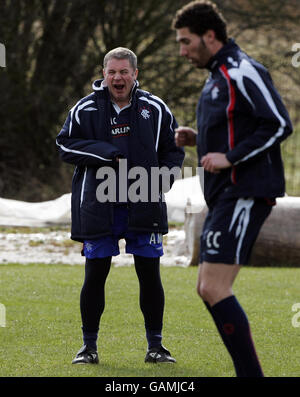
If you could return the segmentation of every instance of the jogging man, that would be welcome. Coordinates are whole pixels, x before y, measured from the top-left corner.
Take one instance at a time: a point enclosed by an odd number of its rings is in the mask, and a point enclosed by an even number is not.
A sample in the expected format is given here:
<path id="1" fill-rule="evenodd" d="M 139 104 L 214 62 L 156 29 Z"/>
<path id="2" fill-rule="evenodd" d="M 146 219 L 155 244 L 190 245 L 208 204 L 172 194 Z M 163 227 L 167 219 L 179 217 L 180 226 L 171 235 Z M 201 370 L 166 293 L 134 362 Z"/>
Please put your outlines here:
<path id="1" fill-rule="evenodd" d="M 276 201 L 276 197 L 284 196 L 285 190 L 284 172 L 280 151 L 280 144 L 292 131 L 291 123 L 287 112 L 274 86 L 267 70 L 260 64 L 243 52 L 233 40 L 227 38 L 226 23 L 216 5 L 208 1 L 195 1 L 186 5 L 176 13 L 173 23 L 180 49 L 180 55 L 186 57 L 195 67 L 209 70 L 209 76 L 203 89 L 197 108 L 197 131 L 187 127 L 179 127 L 176 132 L 176 142 L 178 146 L 197 145 L 199 165 L 204 167 L 204 195 L 209 211 L 203 227 L 200 245 L 201 254 L 197 287 L 197 291 L 213 318 L 225 345 L 232 358 L 238 377 L 262 377 L 263 373 L 254 347 L 246 314 L 233 293 L 232 286 L 241 266 L 248 263 L 251 251 L 260 229 Z"/>
<path id="2" fill-rule="evenodd" d="M 176 146 L 174 136 L 177 123 L 166 104 L 159 98 L 138 88 L 137 56 L 129 49 L 119 47 L 107 53 L 104 59 L 103 71 L 104 79 L 95 81 L 93 85 L 94 92 L 81 100 L 71 109 L 64 125 L 56 140 L 63 161 L 76 165 L 72 183 L 72 224 L 71 239 L 83 242 L 83 254 L 86 258 L 85 271 L 85 278 L 80 297 L 80 307 L 82 320 L 83 344 L 72 363 L 98 363 L 97 343 L 100 320 L 105 304 L 104 286 L 110 269 L 112 256 L 119 255 L 118 240 L 124 237 L 126 241 L 126 252 L 133 254 L 135 267 L 140 286 L 140 307 L 144 317 L 148 348 L 144 362 L 176 362 L 169 352 L 162 344 L 162 336 L 164 301 L 164 291 L 160 277 L 160 258 L 163 254 L 162 235 L 167 233 L 168 229 L 166 206 L 163 197 L 162 183 L 158 184 L 158 197 L 151 199 L 150 194 L 153 190 L 150 174 L 153 168 L 164 167 L 170 170 L 174 167 L 181 167 L 184 156 L 183 149 Z M 145 172 L 140 178 L 144 184 L 148 195 L 141 200 L 131 199 L 130 190 L 137 181 L 129 179 L 129 173 L 138 167 Z M 106 176 L 114 174 L 116 183 L 107 183 Z M 111 195 L 107 198 L 103 188 L 106 182 Z"/>

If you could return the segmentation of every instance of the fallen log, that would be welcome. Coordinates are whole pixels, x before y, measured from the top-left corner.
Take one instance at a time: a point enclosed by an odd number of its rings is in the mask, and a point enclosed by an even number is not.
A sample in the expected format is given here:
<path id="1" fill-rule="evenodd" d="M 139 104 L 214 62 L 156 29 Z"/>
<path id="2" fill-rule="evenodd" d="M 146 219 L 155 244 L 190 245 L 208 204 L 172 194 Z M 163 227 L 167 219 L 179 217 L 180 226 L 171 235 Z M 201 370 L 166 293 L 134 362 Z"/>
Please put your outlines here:
<path id="1" fill-rule="evenodd" d="M 277 199 L 277 205 L 273 207 L 272 211 L 262 227 L 259 235 L 254 245 L 249 265 L 254 266 L 300 266 L 300 197 L 286 197 Z M 185 250 L 186 254 L 190 259 L 189 265 L 194 266 L 198 265 L 200 252 L 200 245 L 199 243 L 203 225 L 207 212 L 207 207 L 204 205 L 197 208 L 193 208 L 188 201 L 185 212 Z"/>

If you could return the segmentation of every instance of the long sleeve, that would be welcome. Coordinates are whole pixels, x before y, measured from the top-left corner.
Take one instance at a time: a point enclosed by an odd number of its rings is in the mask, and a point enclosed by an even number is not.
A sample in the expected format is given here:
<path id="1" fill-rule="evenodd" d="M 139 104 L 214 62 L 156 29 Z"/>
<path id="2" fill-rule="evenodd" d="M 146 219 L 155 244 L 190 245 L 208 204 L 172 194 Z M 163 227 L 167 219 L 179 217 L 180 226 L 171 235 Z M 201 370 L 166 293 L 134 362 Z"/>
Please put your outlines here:
<path id="1" fill-rule="evenodd" d="M 292 132 L 292 125 L 287 111 L 281 100 L 280 96 L 274 86 L 268 72 L 263 69 L 259 72 L 251 63 L 244 59 L 241 63 L 239 68 L 235 68 L 229 69 L 227 76 L 228 83 L 233 85 L 233 81 L 237 82 L 235 83 L 233 90 L 235 96 L 242 95 L 247 102 L 252 116 L 256 121 L 257 126 L 254 133 L 244 139 L 232 148 L 226 155 L 227 159 L 234 165 L 241 163 L 253 158 L 262 152 L 269 149 L 273 146 L 278 144 L 289 136 Z M 233 122 L 235 117 L 233 112 Z"/>
<path id="2" fill-rule="evenodd" d="M 70 111 L 62 129 L 56 139 L 56 143 L 59 148 L 60 155 L 63 161 L 76 165 L 83 166 L 93 166 L 114 165 L 116 156 L 122 157 L 121 153 L 115 146 L 108 142 L 99 140 L 87 139 L 85 138 L 80 126 L 80 121 L 78 115 L 78 111 L 76 117 L 76 110 L 80 105 L 76 104 Z"/>
<path id="3" fill-rule="evenodd" d="M 178 178 L 183 162 L 185 154 L 183 148 L 176 146 L 175 141 L 175 128 L 178 126 L 175 118 L 168 107 L 162 102 L 164 110 L 162 116 L 162 120 L 157 152 L 158 152 L 159 166 L 161 169 L 166 166 L 166 178 L 162 178 L 162 191 L 165 193 L 171 188 L 176 178 Z M 167 177 L 170 175 L 170 178 Z"/>

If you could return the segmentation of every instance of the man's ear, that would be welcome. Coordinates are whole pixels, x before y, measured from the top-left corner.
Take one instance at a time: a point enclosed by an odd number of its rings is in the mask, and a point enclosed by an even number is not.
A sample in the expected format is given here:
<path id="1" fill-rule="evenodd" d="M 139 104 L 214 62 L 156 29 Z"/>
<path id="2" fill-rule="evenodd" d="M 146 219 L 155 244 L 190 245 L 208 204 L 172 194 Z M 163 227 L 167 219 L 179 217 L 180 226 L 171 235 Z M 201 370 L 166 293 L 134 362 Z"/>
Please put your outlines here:
<path id="1" fill-rule="evenodd" d="M 207 30 L 205 34 L 202 36 L 204 36 L 206 40 L 205 41 L 210 44 L 214 42 L 216 39 L 216 35 L 214 30 L 210 29 L 208 30 Z"/>
<path id="2" fill-rule="evenodd" d="M 136 81 L 138 74 L 138 72 L 139 72 L 137 68 L 134 73 L 136 75 L 134 76 Z"/>

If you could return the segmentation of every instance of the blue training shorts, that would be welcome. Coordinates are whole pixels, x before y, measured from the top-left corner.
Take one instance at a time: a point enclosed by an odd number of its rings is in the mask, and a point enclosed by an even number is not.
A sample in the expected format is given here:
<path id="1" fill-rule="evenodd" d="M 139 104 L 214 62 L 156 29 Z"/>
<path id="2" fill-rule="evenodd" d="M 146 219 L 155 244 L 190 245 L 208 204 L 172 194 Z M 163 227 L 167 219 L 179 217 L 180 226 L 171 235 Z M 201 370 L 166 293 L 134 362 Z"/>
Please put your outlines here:
<path id="1" fill-rule="evenodd" d="M 90 259 L 107 257 L 112 256 L 116 256 L 120 254 L 119 247 L 119 240 L 123 238 L 126 240 L 125 252 L 130 254 L 147 257 L 159 257 L 163 255 L 162 233 L 146 232 L 142 233 L 140 232 L 128 231 L 128 210 L 126 206 L 119 205 L 114 207 L 114 222 L 112 235 L 104 236 L 96 240 L 85 240 L 83 246 L 83 253 L 86 258 Z"/>

